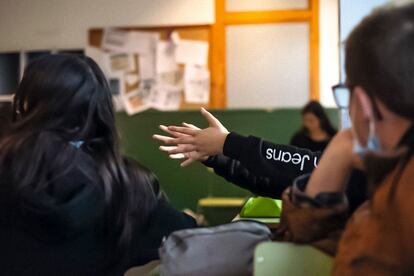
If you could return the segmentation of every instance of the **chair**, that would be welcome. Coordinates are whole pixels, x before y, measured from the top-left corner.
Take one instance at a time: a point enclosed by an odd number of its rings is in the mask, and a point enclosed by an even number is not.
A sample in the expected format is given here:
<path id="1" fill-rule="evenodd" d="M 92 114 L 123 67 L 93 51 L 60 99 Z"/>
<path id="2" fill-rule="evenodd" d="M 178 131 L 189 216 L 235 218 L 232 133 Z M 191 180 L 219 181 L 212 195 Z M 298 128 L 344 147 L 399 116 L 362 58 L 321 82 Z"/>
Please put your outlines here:
<path id="1" fill-rule="evenodd" d="M 297 245 L 292 243 L 282 242 L 266 242 L 258 245 L 255 250 L 254 263 L 254 276 L 321 276 L 330 275 L 331 273 L 333 262 L 333 258 L 318 250 L 308 245 Z"/>

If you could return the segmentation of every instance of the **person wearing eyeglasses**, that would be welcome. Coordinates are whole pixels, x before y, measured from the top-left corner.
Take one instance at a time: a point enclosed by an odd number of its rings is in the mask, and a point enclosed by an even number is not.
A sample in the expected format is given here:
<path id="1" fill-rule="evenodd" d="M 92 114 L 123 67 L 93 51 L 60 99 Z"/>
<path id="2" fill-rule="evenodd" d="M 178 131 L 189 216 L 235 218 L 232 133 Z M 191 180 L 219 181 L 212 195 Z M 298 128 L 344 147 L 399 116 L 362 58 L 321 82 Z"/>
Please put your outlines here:
<path id="1" fill-rule="evenodd" d="M 346 42 L 346 59 L 347 89 L 339 89 L 344 93 L 341 97 L 349 99 L 349 113 L 353 128 L 339 132 L 332 140 L 313 173 L 299 177 L 283 194 L 284 208 L 281 225 L 278 231 L 278 236 L 280 240 L 312 244 L 320 248 L 328 246 L 335 257 L 333 275 L 414 275 L 414 238 L 412 234 L 414 227 L 414 218 L 411 211 L 414 207 L 414 190 L 412 186 L 414 167 L 414 50 L 414 3 L 398 7 L 386 6 L 376 10 L 364 19 L 351 33 Z M 234 141 L 234 134 L 230 133 L 217 122 L 211 121 L 208 129 L 198 130 L 182 127 L 169 127 L 168 130 L 177 132 L 176 137 L 166 142 L 177 145 L 175 149 L 168 150 L 170 154 L 184 154 L 188 161 L 201 159 L 214 154 L 221 154 L 229 145 L 229 141 Z M 366 201 L 353 214 L 348 221 L 348 203 L 345 191 L 352 181 L 347 184 L 350 175 L 356 168 L 363 168 L 368 179 Z M 245 152 L 249 149 L 239 147 L 239 152 Z"/>
<path id="2" fill-rule="evenodd" d="M 368 179 L 368 200 L 356 211 L 348 222 L 339 242 L 333 274 L 338 275 L 414 275 L 414 241 L 412 231 L 414 227 L 414 219 L 411 211 L 414 206 L 414 190 L 412 186 L 414 167 L 414 48 L 414 3 L 395 8 L 387 6 L 377 10 L 367 17 L 352 31 L 347 40 L 345 48 L 347 80 L 345 86 L 337 87 L 335 93 L 337 99 L 348 99 L 350 118 L 352 122 L 352 128 L 341 142 L 331 145 L 333 150 L 328 149 L 308 181 L 304 178 L 295 183 L 290 193 L 290 202 L 297 206 L 304 204 L 309 206 L 308 202 L 324 193 L 339 199 L 328 206 L 338 216 L 342 216 L 338 206 L 345 204 L 342 197 L 347 175 L 356 166 L 355 155 L 360 158 Z M 316 214 L 323 211 L 313 204 L 310 211 Z"/>

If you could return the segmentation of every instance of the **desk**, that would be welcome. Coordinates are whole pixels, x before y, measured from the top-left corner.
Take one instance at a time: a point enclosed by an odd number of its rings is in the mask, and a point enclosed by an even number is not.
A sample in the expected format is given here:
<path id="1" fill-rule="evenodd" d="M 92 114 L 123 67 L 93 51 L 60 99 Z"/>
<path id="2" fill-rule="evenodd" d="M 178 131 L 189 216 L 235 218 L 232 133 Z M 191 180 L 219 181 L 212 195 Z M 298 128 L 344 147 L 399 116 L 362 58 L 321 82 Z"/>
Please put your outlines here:
<path id="1" fill-rule="evenodd" d="M 234 217 L 239 213 L 246 200 L 245 198 L 228 198 L 211 197 L 207 198 L 199 199 L 198 203 L 197 212 L 203 214 L 210 226 L 218 225 L 231 222 Z"/>
<path id="2" fill-rule="evenodd" d="M 247 218 L 245 217 L 241 218 L 238 214 L 233 220 L 233 221 L 244 220 L 251 220 L 260 222 L 265 224 L 268 226 L 270 230 L 275 230 L 279 224 L 280 222 L 280 218 Z"/>

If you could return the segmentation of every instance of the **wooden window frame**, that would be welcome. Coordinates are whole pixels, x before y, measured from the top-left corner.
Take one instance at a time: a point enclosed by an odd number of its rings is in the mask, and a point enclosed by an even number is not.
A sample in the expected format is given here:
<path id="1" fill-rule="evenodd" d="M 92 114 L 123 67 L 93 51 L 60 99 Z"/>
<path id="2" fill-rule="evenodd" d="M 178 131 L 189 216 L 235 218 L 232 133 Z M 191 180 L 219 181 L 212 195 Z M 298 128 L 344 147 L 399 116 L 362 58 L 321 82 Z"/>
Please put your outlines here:
<path id="1" fill-rule="evenodd" d="M 211 71 L 212 85 L 210 103 L 211 108 L 227 108 L 226 79 L 226 26 L 232 25 L 253 24 L 261 24 L 295 22 L 309 22 L 309 83 L 310 99 L 319 100 L 319 0 L 308 0 L 308 9 L 302 9 L 277 10 L 263 11 L 252 11 L 230 12 L 226 12 L 226 0 L 215 0 L 215 22 L 212 27 L 212 42 L 211 49 L 212 73 Z"/>

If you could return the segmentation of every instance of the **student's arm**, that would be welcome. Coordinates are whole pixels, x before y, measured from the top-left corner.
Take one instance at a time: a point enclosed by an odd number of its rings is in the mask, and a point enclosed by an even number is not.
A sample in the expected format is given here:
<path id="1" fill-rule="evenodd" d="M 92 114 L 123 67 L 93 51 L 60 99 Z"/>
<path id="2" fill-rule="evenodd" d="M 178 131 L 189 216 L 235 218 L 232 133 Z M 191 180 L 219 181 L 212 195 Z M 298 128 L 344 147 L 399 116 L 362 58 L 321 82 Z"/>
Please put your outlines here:
<path id="1" fill-rule="evenodd" d="M 248 190 L 257 195 L 275 198 L 280 198 L 283 191 L 288 185 L 278 184 L 276 183 L 289 183 L 289 181 L 285 179 L 272 179 L 268 177 L 262 176 L 258 176 L 252 173 L 247 169 L 238 161 L 221 154 L 210 157 L 202 163 L 208 167 L 212 168 L 217 175 L 221 176 L 230 182 L 240 187 Z"/>
<path id="2" fill-rule="evenodd" d="M 204 129 L 200 129 L 190 125 L 163 127 L 160 128 L 175 137 L 173 138 L 154 134 L 154 138 L 161 141 L 170 146 L 170 147 L 161 146 L 160 149 L 168 152 L 172 158 L 180 156 L 176 158 L 187 158 L 190 162 L 196 160 L 204 160 L 211 156 L 222 154 L 239 161 L 248 170 L 252 173 L 258 176 L 270 177 L 272 181 L 284 180 L 286 179 L 290 180 L 299 175 L 310 172 L 314 169 L 321 153 L 285 145 L 278 145 L 253 136 L 245 137 L 233 132 L 229 133 L 225 127 L 211 114 L 202 108 L 202 115 L 206 118 L 209 123 L 209 127 Z M 182 165 L 187 165 L 186 160 Z"/>
<path id="3" fill-rule="evenodd" d="M 317 165 L 321 153 L 286 145 L 275 144 L 257 137 L 251 136 L 246 137 L 233 132 L 226 136 L 223 149 L 223 154 L 233 159 L 240 161 L 241 164 L 251 172 L 257 175 L 265 176 L 269 177 L 273 180 L 284 181 L 290 182 L 284 185 L 290 185 L 292 180 L 296 177 L 306 173 L 312 172 Z"/>

